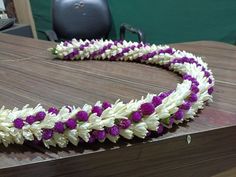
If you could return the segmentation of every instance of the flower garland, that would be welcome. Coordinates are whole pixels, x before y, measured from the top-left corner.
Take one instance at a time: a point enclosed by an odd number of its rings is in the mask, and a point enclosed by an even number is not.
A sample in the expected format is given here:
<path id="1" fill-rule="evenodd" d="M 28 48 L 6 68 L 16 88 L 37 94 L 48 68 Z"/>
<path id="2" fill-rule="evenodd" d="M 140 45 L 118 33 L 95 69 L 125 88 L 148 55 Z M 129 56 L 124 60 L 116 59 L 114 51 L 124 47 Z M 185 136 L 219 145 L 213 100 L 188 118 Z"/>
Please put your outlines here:
<path id="1" fill-rule="evenodd" d="M 76 146 L 81 141 L 92 143 L 95 141 L 103 142 L 106 138 L 115 143 L 120 137 L 131 139 L 135 136 L 141 138 L 149 136 L 150 132 L 155 132 L 159 135 L 163 133 L 163 130 L 171 128 L 173 124 L 178 124 L 189 119 L 193 119 L 199 109 L 203 109 L 204 103 L 209 100 L 212 101 L 212 96 L 214 81 L 211 70 L 207 69 L 207 64 L 203 62 L 201 58 L 189 53 L 165 46 L 149 45 L 135 42 L 102 40 L 78 40 L 74 39 L 69 42 L 63 42 L 50 50 L 55 57 L 66 60 L 79 60 L 88 59 L 118 61 L 131 61 L 158 65 L 180 74 L 183 78 L 183 82 L 177 85 L 176 89 L 168 92 L 163 92 L 159 94 L 149 94 L 139 100 L 132 100 L 128 103 L 124 103 L 119 100 L 112 104 L 106 101 L 102 102 L 98 101 L 95 105 L 89 105 L 85 104 L 82 108 L 73 106 L 64 106 L 60 109 L 52 107 L 47 110 L 38 104 L 35 108 L 31 108 L 26 105 L 22 109 L 14 108 L 13 110 L 7 109 L 3 106 L 0 110 L 0 142 L 7 146 L 12 143 L 22 144 L 26 141 L 40 141 L 47 147 L 53 146 L 66 147 L 69 142 Z"/>

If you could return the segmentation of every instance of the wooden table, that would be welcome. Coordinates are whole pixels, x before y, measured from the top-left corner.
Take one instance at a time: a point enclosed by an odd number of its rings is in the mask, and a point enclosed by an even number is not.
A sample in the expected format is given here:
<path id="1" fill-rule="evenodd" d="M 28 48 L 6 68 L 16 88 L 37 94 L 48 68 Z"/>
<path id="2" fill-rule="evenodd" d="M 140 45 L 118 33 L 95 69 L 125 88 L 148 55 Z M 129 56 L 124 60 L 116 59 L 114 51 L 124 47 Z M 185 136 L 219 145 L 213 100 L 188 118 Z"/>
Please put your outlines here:
<path id="1" fill-rule="evenodd" d="M 27 144 L 22 146 L 12 145 L 7 148 L 0 145 L 0 177 L 57 177 L 67 176 L 71 177 L 104 176 L 137 176 L 180 177 L 236 176 L 236 47 L 224 43 L 205 41 L 173 44 L 175 48 L 188 51 L 200 56 L 204 56 L 216 79 L 216 84 L 214 96 L 214 102 L 201 111 L 195 120 L 174 129 L 161 137 L 145 140 L 121 141 L 117 144 L 106 142 L 102 144 L 84 145 L 77 147 L 70 146 L 64 149 L 56 148 L 48 149 Z M 54 105 L 61 106 L 65 104 L 81 106 L 85 103 L 93 104 L 98 100 L 107 100 L 113 102 L 119 98 L 125 101 L 135 98 L 139 98 L 147 93 L 157 93 L 175 88 L 176 84 L 182 80 L 173 73 L 155 67 L 132 63 L 92 61 L 70 62 L 56 60 L 47 52 L 47 48 L 56 45 L 49 42 L 1 34 L 0 39 L 0 106 L 5 104 L 8 108 L 19 107 L 29 103 L 32 107 L 39 103 L 47 107 Z M 191 136 L 192 140 L 189 145 L 186 140 L 187 135 Z"/>

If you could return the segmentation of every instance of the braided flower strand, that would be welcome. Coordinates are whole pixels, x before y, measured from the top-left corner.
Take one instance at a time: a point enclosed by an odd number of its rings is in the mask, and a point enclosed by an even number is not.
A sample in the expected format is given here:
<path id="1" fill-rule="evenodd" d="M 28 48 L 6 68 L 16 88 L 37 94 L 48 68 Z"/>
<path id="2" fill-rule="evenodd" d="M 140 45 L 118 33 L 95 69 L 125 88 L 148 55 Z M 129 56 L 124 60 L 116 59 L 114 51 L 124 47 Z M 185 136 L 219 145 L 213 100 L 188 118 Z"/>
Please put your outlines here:
<path id="1" fill-rule="evenodd" d="M 203 109 L 204 103 L 212 100 L 212 96 L 214 81 L 211 70 L 207 69 L 207 64 L 203 62 L 201 58 L 189 53 L 171 48 L 168 46 L 147 45 L 142 43 L 122 41 L 100 40 L 78 40 L 74 39 L 69 42 L 63 42 L 50 50 L 56 57 L 65 60 L 81 60 L 85 59 L 119 61 L 132 61 L 147 64 L 154 64 L 175 72 L 179 74 L 183 77 L 183 82 L 178 84 L 175 90 L 158 94 L 149 94 L 139 100 L 132 100 L 128 103 L 124 103 L 119 100 L 112 104 L 106 101 L 102 102 L 98 101 L 95 105 L 89 105 L 85 104 L 82 108 L 73 106 L 64 106 L 60 109 L 52 107 L 47 110 L 38 104 L 35 108 L 31 108 L 26 105 L 21 109 L 15 108 L 12 110 L 7 109 L 3 106 L 0 110 L 0 142 L 7 146 L 12 143 L 22 144 L 26 141 L 40 141 L 47 147 L 53 146 L 66 147 L 69 142 L 75 145 L 82 141 L 91 143 L 95 141 L 103 142 L 106 138 L 115 143 L 121 136 L 127 139 L 131 139 L 135 136 L 141 138 L 147 137 L 151 132 L 155 132 L 159 135 L 163 133 L 163 130 L 171 128 L 173 124 L 178 124 L 189 119 L 193 119 L 199 109 Z"/>

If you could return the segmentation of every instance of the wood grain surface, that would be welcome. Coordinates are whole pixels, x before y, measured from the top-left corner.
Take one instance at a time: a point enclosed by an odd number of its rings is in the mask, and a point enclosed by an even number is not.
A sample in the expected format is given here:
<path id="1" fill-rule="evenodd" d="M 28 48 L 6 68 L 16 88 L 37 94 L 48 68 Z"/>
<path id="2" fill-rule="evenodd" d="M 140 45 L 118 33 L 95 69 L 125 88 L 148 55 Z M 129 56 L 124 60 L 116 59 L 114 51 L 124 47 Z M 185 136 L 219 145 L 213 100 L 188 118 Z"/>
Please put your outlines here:
<path id="1" fill-rule="evenodd" d="M 187 124 L 185 123 L 178 127 L 174 127 L 171 131 L 160 137 L 155 137 L 145 140 L 136 139 L 132 141 L 120 140 L 117 145 L 107 142 L 102 144 L 86 145 L 82 144 L 78 147 L 70 146 L 64 149 L 55 148 L 47 149 L 26 143 L 24 146 L 12 145 L 7 148 L 0 145 L 0 177 L 22 176 L 27 177 L 38 177 L 93 176 L 171 176 L 176 177 L 181 176 L 191 177 L 226 176 L 233 176 L 236 172 L 236 68 L 236 47 L 223 43 L 207 41 L 185 43 L 170 45 L 181 50 L 185 50 L 204 57 L 204 61 L 208 63 L 214 74 L 216 81 L 214 96 L 214 102 L 209 104 L 195 119 Z M 86 103 L 93 104 L 98 100 L 107 100 L 114 103 L 118 98 L 126 102 L 131 99 L 138 98 L 149 93 L 157 93 L 175 88 L 177 83 L 182 80 L 175 74 L 159 68 L 135 63 L 92 61 L 71 62 L 55 60 L 46 49 L 56 44 L 49 42 L 0 34 L 0 106 L 4 105 L 9 108 L 21 107 L 27 104 L 34 106 L 40 103 L 46 107 L 52 106 L 73 105 L 81 106 Z M 187 145 L 186 138 L 187 134 L 192 137 L 192 142 Z"/>

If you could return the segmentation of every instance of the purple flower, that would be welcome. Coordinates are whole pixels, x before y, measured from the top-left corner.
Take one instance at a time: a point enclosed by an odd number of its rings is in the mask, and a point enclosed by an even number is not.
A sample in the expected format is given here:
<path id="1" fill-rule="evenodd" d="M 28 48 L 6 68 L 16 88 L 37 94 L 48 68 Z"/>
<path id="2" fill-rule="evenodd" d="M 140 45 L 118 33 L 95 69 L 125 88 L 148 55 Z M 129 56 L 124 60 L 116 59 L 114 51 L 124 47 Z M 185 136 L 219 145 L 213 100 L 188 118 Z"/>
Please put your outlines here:
<path id="1" fill-rule="evenodd" d="M 13 122 L 15 128 L 20 129 L 22 129 L 24 125 L 24 122 L 22 118 L 16 118 Z"/>
<path id="2" fill-rule="evenodd" d="M 211 87 L 208 89 L 208 94 L 212 95 L 211 94 L 213 93 L 214 89 L 215 88 Z"/>
<path id="3" fill-rule="evenodd" d="M 189 62 L 191 60 L 189 58 L 185 57 L 183 57 L 182 60 L 184 62 Z"/>
<path id="4" fill-rule="evenodd" d="M 113 126 L 108 128 L 107 127 L 107 131 L 111 136 L 115 136 L 119 135 L 119 127 L 116 125 Z"/>
<path id="5" fill-rule="evenodd" d="M 79 54 L 79 53 L 78 49 L 74 48 L 73 51 L 73 52 L 75 56 Z"/>
<path id="6" fill-rule="evenodd" d="M 102 116 L 101 115 L 103 111 L 103 109 L 102 108 L 98 106 L 94 106 L 92 109 L 92 113 L 94 113 L 98 116 Z"/>
<path id="7" fill-rule="evenodd" d="M 112 56 L 108 59 L 110 59 L 110 61 L 114 61 L 118 58 L 116 56 Z"/>
<path id="8" fill-rule="evenodd" d="M 171 116 L 169 120 L 169 126 L 172 126 L 174 122 L 174 120 L 175 120 L 173 116 Z"/>
<path id="9" fill-rule="evenodd" d="M 166 53 L 173 54 L 173 52 L 172 48 L 168 48 L 163 51 Z"/>
<path id="10" fill-rule="evenodd" d="M 104 110 L 110 107 L 111 107 L 111 105 L 108 101 L 104 101 L 102 105 L 102 107 Z"/>
<path id="11" fill-rule="evenodd" d="M 209 77 L 210 75 L 210 73 L 208 71 L 204 71 L 204 75 L 205 77 Z"/>
<path id="12" fill-rule="evenodd" d="M 115 44 L 113 45 L 116 45 L 120 42 L 116 40 L 112 42 Z"/>
<path id="13" fill-rule="evenodd" d="M 196 94 L 197 93 L 199 92 L 199 89 L 196 85 L 192 84 L 190 90 L 191 88 L 191 92 Z"/>
<path id="14" fill-rule="evenodd" d="M 196 78 L 192 77 L 187 80 L 189 80 L 193 83 L 191 84 L 195 84 L 196 80 L 197 82 Z"/>
<path id="15" fill-rule="evenodd" d="M 71 118 L 69 119 L 65 122 L 67 127 L 72 130 L 73 129 L 75 129 L 77 125 L 77 123 L 75 119 Z"/>
<path id="16" fill-rule="evenodd" d="M 178 60 L 178 64 L 179 63 L 183 64 L 184 62 L 184 58 L 183 60 L 182 58 Z"/>
<path id="17" fill-rule="evenodd" d="M 155 109 L 154 105 L 151 103 L 143 103 L 140 108 L 141 111 L 143 115 L 152 115 L 150 114 L 154 113 Z"/>
<path id="18" fill-rule="evenodd" d="M 143 47 L 143 44 L 141 43 L 140 42 L 137 46 L 137 48 L 139 48 Z"/>
<path id="19" fill-rule="evenodd" d="M 94 133 L 95 137 L 99 140 L 104 140 L 106 137 L 106 132 L 103 130 L 98 130 L 94 131 Z"/>
<path id="20" fill-rule="evenodd" d="M 69 55 L 65 55 L 64 58 L 65 60 L 69 60 L 70 59 Z"/>
<path id="21" fill-rule="evenodd" d="M 123 41 L 125 40 L 119 40 L 118 42 L 122 45 L 123 45 Z"/>
<path id="22" fill-rule="evenodd" d="M 132 113 L 130 118 L 132 118 L 130 119 L 134 122 L 139 122 L 142 118 L 142 116 L 140 112 L 138 111 L 136 111 Z"/>
<path id="23" fill-rule="evenodd" d="M 154 51 L 148 54 L 149 59 L 150 58 L 154 57 L 157 53 L 158 52 Z"/>
<path id="24" fill-rule="evenodd" d="M 96 139 L 94 135 L 92 134 L 91 133 L 89 139 L 88 143 L 94 143 Z"/>
<path id="25" fill-rule="evenodd" d="M 195 78 L 193 79 L 192 80 L 192 84 L 196 85 L 197 87 L 199 84 L 199 83 Z"/>
<path id="26" fill-rule="evenodd" d="M 104 49 L 100 49 L 99 52 L 100 56 L 101 55 L 106 51 Z"/>
<path id="27" fill-rule="evenodd" d="M 71 59 L 74 58 L 74 53 L 73 52 L 69 54 L 69 58 Z"/>
<path id="28" fill-rule="evenodd" d="M 190 64 L 197 63 L 194 59 L 195 58 L 190 58 L 189 61 Z"/>
<path id="29" fill-rule="evenodd" d="M 46 115 L 46 113 L 42 111 L 41 111 L 37 113 L 35 117 L 36 121 L 40 121 L 44 120 L 44 119 Z"/>
<path id="30" fill-rule="evenodd" d="M 158 54 L 164 53 L 164 50 L 160 49 L 158 52 Z"/>
<path id="31" fill-rule="evenodd" d="M 109 48 L 108 44 L 107 46 L 103 46 L 103 51 L 105 51 Z"/>
<path id="32" fill-rule="evenodd" d="M 171 117 L 160 120 L 163 121 L 161 122 L 170 127 L 173 125 L 173 124 L 175 120 L 175 118 L 173 114 Z"/>
<path id="33" fill-rule="evenodd" d="M 89 46 L 89 42 L 86 42 L 84 46 L 87 47 Z"/>
<path id="34" fill-rule="evenodd" d="M 143 60 L 147 60 L 148 58 L 148 56 L 147 55 L 143 55 L 141 59 Z"/>
<path id="35" fill-rule="evenodd" d="M 65 41 L 63 45 L 66 46 L 68 46 L 68 41 Z"/>
<path id="36" fill-rule="evenodd" d="M 151 131 L 148 130 L 147 135 L 146 133 L 146 137 L 150 137 L 151 135 Z"/>
<path id="37" fill-rule="evenodd" d="M 134 50 L 136 47 L 137 46 L 133 45 L 129 48 L 132 50 Z"/>
<path id="38" fill-rule="evenodd" d="M 112 47 L 112 43 L 110 43 L 107 45 L 107 49 L 110 49 Z"/>
<path id="39" fill-rule="evenodd" d="M 188 99 L 190 102 L 196 102 L 198 98 L 196 94 L 192 93 L 191 93 Z"/>
<path id="40" fill-rule="evenodd" d="M 160 124 L 157 130 L 157 134 L 159 134 L 159 135 L 163 133 L 164 129 L 164 126 L 161 124 Z"/>
<path id="41" fill-rule="evenodd" d="M 90 58 L 94 58 L 97 54 L 96 50 L 95 53 L 94 51 L 91 55 L 90 53 Z"/>
<path id="42" fill-rule="evenodd" d="M 122 51 L 122 53 L 126 53 L 130 51 L 130 49 L 128 48 L 123 48 Z"/>
<path id="43" fill-rule="evenodd" d="M 191 103 L 188 101 L 185 102 L 179 107 L 184 110 L 189 110 L 191 106 Z"/>
<path id="44" fill-rule="evenodd" d="M 147 58 L 152 58 L 154 56 L 152 51 L 151 53 L 150 51 L 150 53 L 145 54 L 147 55 Z"/>
<path id="45" fill-rule="evenodd" d="M 184 116 L 184 113 L 182 109 L 178 109 L 177 113 L 176 111 L 174 115 L 176 120 L 182 120 Z"/>
<path id="46" fill-rule="evenodd" d="M 122 53 L 118 53 L 117 56 L 119 58 L 123 57 L 125 55 Z"/>
<path id="47" fill-rule="evenodd" d="M 27 116 L 25 121 L 29 124 L 31 125 L 36 121 L 36 117 L 32 115 L 28 116 Z"/>
<path id="48" fill-rule="evenodd" d="M 48 110 L 48 113 L 55 114 L 57 115 L 59 112 L 59 110 L 58 109 L 54 107 L 50 107 Z"/>
<path id="49" fill-rule="evenodd" d="M 84 45 L 82 45 L 80 46 L 79 47 L 80 50 L 84 50 Z"/>
<path id="50" fill-rule="evenodd" d="M 119 127 L 123 129 L 126 129 L 130 127 L 131 123 L 132 122 L 128 119 L 122 119 L 119 124 Z"/>
<path id="51" fill-rule="evenodd" d="M 210 84 L 213 82 L 211 78 L 209 78 L 208 81 L 209 85 Z"/>
<path id="52" fill-rule="evenodd" d="M 162 100 L 168 96 L 168 94 L 164 92 L 159 95 L 159 96 Z"/>
<path id="53" fill-rule="evenodd" d="M 192 78 L 189 74 L 184 74 L 183 77 L 184 80 L 188 80 Z"/>
<path id="54" fill-rule="evenodd" d="M 82 110 L 83 111 L 79 111 L 76 115 L 77 120 L 82 121 L 88 121 L 89 116 L 87 112 Z"/>
<path id="55" fill-rule="evenodd" d="M 47 140 L 51 139 L 53 136 L 53 130 L 51 129 L 43 129 L 42 135 L 42 139 Z"/>
<path id="56" fill-rule="evenodd" d="M 152 104 L 156 107 L 160 105 L 162 103 L 162 99 L 158 96 L 154 96 L 152 100 Z"/>
<path id="57" fill-rule="evenodd" d="M 63 122 L 59 121 L 55 123 L 54 128 L 55 132 L 62 133 L 63 133 L 65 129 L 64 124 Z"/>
<path id="58" fill-rule="evenodd" d="M 174 64 L 179 63 L 179 59 L 176 58 L 172 60 L 171 63 Z"/>

